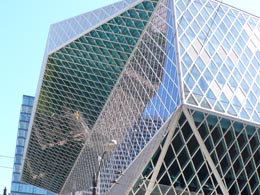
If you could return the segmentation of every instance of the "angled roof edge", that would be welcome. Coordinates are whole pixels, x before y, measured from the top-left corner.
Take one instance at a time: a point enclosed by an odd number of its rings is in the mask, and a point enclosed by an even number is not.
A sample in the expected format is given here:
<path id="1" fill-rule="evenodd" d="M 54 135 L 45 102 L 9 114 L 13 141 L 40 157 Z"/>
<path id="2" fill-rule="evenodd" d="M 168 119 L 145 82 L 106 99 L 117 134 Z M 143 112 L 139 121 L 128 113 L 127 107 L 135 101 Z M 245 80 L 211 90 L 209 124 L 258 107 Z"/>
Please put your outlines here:
<path id="1" fill-rule="evenodd" d="M 107 22 L 113 18 L 121 14 L 130 8 L 135 6 L 143 1 L 144 0 L 124 0 L 108 5 L 94 10 L 62 21 L 57 23 L 55 23 L 50 26 L 48 38 L 46 45 L 45 59 L 49 55 L 55 52 L 63 47 L 69 43 L 79 38 L 90 31 Z M 90 18 L 91 16 L 98 20 L 91 24 L 85 19 L 86 20 L 84 21 L 89 23 L 89 26 L 82 28 L 82 26 L 78 23 L 77 19 L 78 20 L 81 18 L 82 21 L 82 18 Z M 71 36 L 69 37 L 62 37 L 65 39 L 60 41 L 60 43 L 52 46 L 52 40 L 53 38 L 56 42 L 58 38 L 64 36 Z M 79 32 L 75 32 L 75 23 L 79 29 L 80 28 L 82 29 L 77 31 Z M 57 34 L 57 28 L 59 32 L 58 37 L 55 37 Z M 101 11 L 104 15 L 101 18 L 100 16 Z M 62 28 L 63 25 L 66 26 L 66 30 Z M 108 13 L 107 10 L 110 10 L 111 13 Z M 98 15 L 100 18 L 95 17 Z M 70 28 L 67 27 L 70 26 Z"/>
<path id="2" fill-rule="evenodd" d="M 211 1 L 219 3 L 222 5 L 227 6 L 231 8 L 244 13 L 245 14 L 249 15 L 258 19 L 260 19 L 260 15 L 256 15 L 255 13 L 251 13 L 250 11 L 244 10 L 240 8 L 230 4 L 229 2 L 225 2 L 217 0 L 211 0 Z"/>

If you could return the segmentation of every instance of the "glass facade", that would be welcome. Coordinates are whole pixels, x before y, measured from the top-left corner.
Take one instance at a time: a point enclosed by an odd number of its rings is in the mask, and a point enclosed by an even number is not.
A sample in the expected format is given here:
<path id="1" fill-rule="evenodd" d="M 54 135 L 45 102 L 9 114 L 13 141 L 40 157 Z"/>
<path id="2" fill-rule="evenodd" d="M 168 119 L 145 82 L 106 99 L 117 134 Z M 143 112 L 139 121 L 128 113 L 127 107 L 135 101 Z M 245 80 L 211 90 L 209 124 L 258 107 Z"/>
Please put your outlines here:
<path id="1" fill-rule="evenodd" d="M 17 138 L 15 153 L 15 156 L 13 168 L 13 174 L 11 188 L 11 195 L 56 195 L 53 193 L 49 192 L 45 190 L 25 183 L 20 181 L 20 176 L 22 163 L 24 158 L 24 150 L 25 144 L 27 137 L 28 132 L 28 128 L 31 116 L 34 99 L 34 97 L 24 95 L 23 98 L 22 106 L 21 106 L 19 122 Z"/>
<path id="2" fill-rule="evenodd" d="M 175 15 L 179 53 L 180 72 L 182 80 L 183 110 L 181 116 L 173 118 L 177 122 L 158 146 L 151 158 L 142 169 L 142 173 L 137 175 L 133 186 L 129 186 L 130 190 L 120 190 L 131 195 L 152 194 L 150 195 L 209 194 L 260 194 L 259 175 L 260 154 L 259 125 L 259 119 L 260 111 L 257 107 L 259 102 L 258 94 L 259 80 L 260 76 L 258 71 L 260 67 L 259 55 L 260 19 L 216 1 L 200 0 L 194 1 L 174 0 Z M 115 185 L 112 194 L 121 188 Z M 121 179 L 118 184 L 123 183 L 127 180 Z M 214 114 L 210 114 L 212 110 Z"/>
<path id="3" fill-rule="evenodd" d="M 173 134 L 169 138 L 169 143 L 163 140 L 152 158 L 147 164 L 142 173 L 129 193 L 131 195 L 141 195 L 148 191 L 150 182 L 156 183 L 149 189 L 151 195 L 194 194 L 259 194 L 259 165 L 260 161 L 259 142 L 259 138 L 260 128 L 244 123 L 210 114 L 188 109 L 185 115 L 183 112 L 179 119 Z M 221 179 L 226 191 L 222 190 L 210 163 L 213 162 L 215 168 Z M 207 159 L 206 154 L 213 160 L 211 162 Z M 154 173 L 157 168 L 159 173 Z M 207 150 L 202 152 L 202 148 Z M 166 153 L 163 154 L 164 149 Z"/>
<path id="4" fill-rule="evenodd" d="M 260 76 L 259 72 L 260 58 L 259 46 L 260 38 L 260 27 L 259 18 L 247 14 L 216 1 L 188 1 L 180 0 L 176 2 L 176 17 L 178 24 L 178 35 L 181 61 L 180 62 L 182 72 L 185 102 L 192 105 L 215 111 L 247 120 L 260 123 L 260 102 L 259 97 L 260 93 Z"/>
<path id="5" fill-rule="evenodd" d="M 159 195 L 202 194 L 260 194 L 259 174 L 260 158 L 260 108 L 259 90 L 260 76 L 260 19 L 247 13 L 214 0 L 126 0 L 53 25 L 48 40 L 53 42 L 52 48 L 47 50 L 44 62 L 44 69 L 37 94 L 38 100 L 27 149 L 27 155 L 23 167 L 22 180 L 60 194 L 79 193 L 91 193 L 96 186 L 99 194 Z M 117 146 L 111 151 L 105 151 L 111 140 L 116 140 Z M 56 37 L 61 34 L 60 43 Z"/>

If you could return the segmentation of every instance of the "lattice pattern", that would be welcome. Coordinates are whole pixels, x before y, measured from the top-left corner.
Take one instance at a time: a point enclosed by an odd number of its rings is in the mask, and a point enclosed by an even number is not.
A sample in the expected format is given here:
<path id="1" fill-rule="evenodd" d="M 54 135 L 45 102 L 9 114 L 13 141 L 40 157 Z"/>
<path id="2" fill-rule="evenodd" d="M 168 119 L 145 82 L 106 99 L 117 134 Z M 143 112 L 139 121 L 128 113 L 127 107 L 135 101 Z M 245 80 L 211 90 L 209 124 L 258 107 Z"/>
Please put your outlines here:
<path id="1" fill-rule="evenodd" d="M 260 194 L 259 176 L 260 162 L 260 152 L 259 137 L 260 129 L 244 123 L 205 113 L 193 110 L 188 110 L 191 116 L 196 128 L 192 127 L 183 113 L 179 121 L 177 127 L 173 129 L 174 133 L 168 144 L 165 137 L 153 157 L 137 180 L 135 184 L 128 195 L 134 195 L 149 194 L 153 195 L 192 194 L 224 194 L 216 177 L 206 156 L 210 157 L 214 162 L 213 167 L 216 167 L 217 173 L 221 176 L 221 180 L 229 194 Z M 156 177 L 155 181 L 151 180 L 154 173 Z M 168 152 L 163 155 L 164 146 Z M 198 133 L 203 142 L 195 135 Z M 152 182 L 152 188 L 148 187 L 150 182 Z M 205 144 L 207 151 L 203 150 Z M 156 168 L 160 171 L 155 173 Z M 121 185 L 119 181 L 118 185 Z"/>
<path id="2" fill-rule="evenodd" d="M 198 0 L 193 1 L 185 0 L 177 0 L 176 7 L 177 19 L 181 65 L 186 103 L 234 116 L 254 122 L 260 123 L 260 76 L 259 72 L 260 58 L 260 20 L 254 16 L 247 14 L 228 6 L 221 4 L 222 2 Z"/>
<path id="3" fill-rule="evenodd" d="M 53 24 L 50 28 L 49 33 L 48 39 L 46 47 L 46 54 L 49 54 L 53 52 L 66 44 L 72 40 L 77 38 L 86 31 L 87 31 L 100 23 L 104 23 L 104 22 L 109 20 L 116 15 L 117 15 L 123 12 L 123 10 L 130 6 L 134 3 L 136 3 L 136 0 L 128 0 L 126 1 L 122 1 L 109 5 L 81 15 Z"/>
<path id="4" fill-rule="evenodd" d="M 32 110 L 34 99 L 34 97 L 23 95 L 23 101 L 21 107 L 19 121 L 19 126 L 17 135 L 17 139 L 16 146 L 14 163 L 13 167 L 13 171 L 11 189 L 11 193 L 9 194 L 16 195 L 25 195 L 29 194 L 40 195 L 56 195 L 53 193 L 49 192 L 45 190 L 32 185 L 30 185 L 20 181 L 21 167 L 22 162 L 23 164 L 24 156 L 24 151 L 25 143 L 28 138 L 28 130 L 31 117 Z"/>
<path id="5" fill-rule="evenodd" d="M 259 176 L 260 164 L 260 144 L 259 140 L 260 132 L 260 128 L 240 122 L 223 118 L 208 114 L 189 110 L 194 119 L 199 132 L 220 174 L 224 179 L 225 184 L 230 194 L 259 194 L 260 192 Z"/>
<path id="6" fill-rule="evenodd" d="M 112 19 L 53 53 L 49 55 L 38 101 L 37 108 L 32 129 L 31 140 L 28 146 L 27 159 L 24 166 L 25 170 L 23 177 L 30 183 L 44 187 L 55 192 L 59 192 L 64 183 L 90 132 L 98 117 L 122 70 L 156 5 L 156 2 L 145 1 L 129 9 L 120 15 Z M 40 175 L 39 179 L 34 179 L 32 175 Z M 45 163 L 45 159 L 50 159 Z"/>
<path id="7" fill-rule="evenodd" d="M 167 119 L 174 110 L 178 102 L 178 81 L 173 49 L 173 33 L 167 35 L 167 31 L 172 32 L 173 27 L 165 25 L 168 13 L 167 4 L 159 6 L 153 14 L 158 1 L 143 1 L 114 18 L 68 44 L 48 56 L 33 124 L 31 138 L 28 146 L 27 159 L 24 166 L 23 178 L 28 182 L 48 189 L 55 192 L 59 192 L 64 184 L 63 194 L 73 189 L 77 191 L 86 190 L 86 186 L 91 187 L 92 177 L 97 170 L 98 156 L 102 154 L 104 144 L 113 138 L 119 143 L 123 142 L 120 151 L 125 143 L 133 145 L 126 162 L 122 162 L 123 166 L 117 168 L 123 169 L 129 164 L 161 125 L 162 121 Z M 141 138 L 137 137 L 132 141 L 129 134 L 125 134 L 125 131 L 139 128 Z M 144 127 L 151 133 L 142 134 Z M 167 50 L 171 50 L 171 55 L 167 57 Z M 75 169 L 70 171 L 76 161 Z M 106 182 L 111 181 L 111 174 Z M 84 150 L 80 152 L 84 144 Z M 150 19 L 151 14 L 155 15 Z M 146 25 L 149 20 L 149 26 Z"/>
<path id="8" fill-rule="evenodd" d="M 161 126 L 164 121 L 171 115 L 179 102 L 178 93 L 177 73 L 174 60 L 166 55 L 167 48 L 173 49 L 173 36 L 166 37 L 168 29 L 173 27 L 165 25 L 169 11 L 167 8 L 167 1 L 159 3 L 139 41 L 107 103 L 98 120 L 93 128 L 93 144 L 101 149 L 97 153 L 87 157 L 82 154 L 78 159 L 78 161 L 62 192 L 65 193 L 70 191 L 75 182 L 77 186 L 77 190 L 81 191 L 86 190 L 86 184 L 90 187 L 92 184 L 92 177 L 90 176 L 84 178 L 77 176 L 84 172 L 85 175 L 94 174 L 99 166 L 95 165 L 84 170 L 83 166 L 84 162 L 88 164 L 95 162 L 97 164 L 97 156 L 102 154 L 102 146 L 108 140 L 113 138 L 117 140 L 121 143 L 113 154 L 108 158 L 109 154 L 107 154 L 107 164 L 101 172 L 100 176 L 101 180 L 100 189 L 101 194 L 106 193 L 115 179 L 121 175 L 118 173 L 125 169 L 132 161 Z M 80 187 L 77 184 L 83 182 L 87 183 Z M 105 139 L 101 140 L 99 135 L 105 135 Z M 89 148 L 85 146 L 84 150 Z"/>
<path id="9" fill-rule="evenodd" d="M 67 25 L 69 34 L 61 38 L 59 43 L 50 44 L 50 51 L 48 55 L 41 85 L 23 172 L 23 179 L 30 183 L 64 194 L 77 191 L 88 191 L 93 184 L 93 176 L 99 174 L 98 190 L 99 194 L 107 194 L 113 181 L 117 181 L 120 175 L 135 159 L 140 157 L 145 146 L 171 118 L 178 106 L 185 104 L 197 110 L 210 111 L 217 114 L 217 124 L 221 126 L 221 121 L 231 116 L 244 121 L 238 122 L 232 121 L 227 131 L 213 129 L 208 122 L 209 115 L 203 114 L 202 118 L 196 116 L 197 112 L 186 109 L 180 120 L 176 119 L 177 124 L 174 134 L 169 134 L 171 141 L 163 141 L 154 157 L 140 176 L 134 188 L 128 194 L 143 194 L 144 189 L 147 194 L 171 194 L 188 193 L 211 194 L 240 193 L 259 193 L 259 130 L 247 124 L 251 122 L 260 123 L 260 114 L 259 85 L 260 81 L 259 64 L 260 58 L 259 47 L 259 19 L 215 1 L 205 0 L 137 0 L 130 0 L 116 4 L 116 8 L 109 6 L 103 10 L 95 11 L 55 25 L 57 32 L 62 32 Z M 109 152 L 105 152 L 105 145 L 111 140 L 117 140 L 117 148 Z M 208 125 L 208 134 L 205 138 L 199 127 Z M 231 150 L 241 151 L 234 157 L 229 157 Z M 243 126 L 242 133 L 236 133 L 238 123 Z M 225 136 L 230 136 L 231 142 L 237 145 L 228 145 Z M 167 154 L 159 159 L 161 154 L 166 146 Z M 247 128 L 251 129 L 252 134 L 246 134 Z M 94 23 L 85 25 L 85 22 L 90 20 Z M 86 15 L 91 15 L 93 19 L 86 19 Z M 76 39 L 64 45 L 72 37 Z M 158 173 L 155 168 L 157 165 L 160 169 Z M 237 162 L 231 165 L 231 159 Z M 107 11 L 107 14 L 98 15 Z M 77 37 L 82 32 L 86 33 Z"/>

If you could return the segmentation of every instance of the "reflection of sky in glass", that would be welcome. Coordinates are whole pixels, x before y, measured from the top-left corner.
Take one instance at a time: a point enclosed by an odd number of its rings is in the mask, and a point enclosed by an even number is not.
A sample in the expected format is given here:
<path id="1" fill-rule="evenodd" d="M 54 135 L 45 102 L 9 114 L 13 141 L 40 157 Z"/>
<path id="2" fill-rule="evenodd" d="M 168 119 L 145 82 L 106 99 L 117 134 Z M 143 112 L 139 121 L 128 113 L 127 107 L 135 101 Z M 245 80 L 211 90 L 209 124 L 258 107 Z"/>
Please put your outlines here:
<path id="1" fill-rule="evenodd" d="M 156 93 L 147 104 L 142 114 L 133 126 L 127 130 L 125 134 L 124 141 L 118 148 L 117 152 L 113 153 L 114 157 L 111 159 L 115 159 L 119 162 L 117 168 L 122 171 L 138 154 L 148 142 L 160 128 L 165 120 L 167 120 L 174 111 L 176 106 L 179 102 L 178 89 L 178 76 L 176 68 L 176 62 L 174 50 L 174 31 L 172 26 L 169 26 L 168 28 L 166 48 L 166 53 L 165 60 L 162 64 L 164 71 L 162 76 L 161 81 Z M 168 24 L 173 25 L 173 19 L 171 3 L 168 3 L 169 9 L 168 16 Z M 111 167 L 113 162 L 109 162 L 106 171 L 104 171 L 104 175 L 105 174 L 109 173 L 109 175 L 114 174 L 109 172 L 113 169 L 109 168 Z M 122 162 L 118 156 L 121 156 L 123 153 L 124 159 L 123 165 Z M 102 177 L 106 178 L 105 175 Z M 161 48 L 162 50 L 165 48 Z"/>
<path id="2" fill-rule="evenodd" d="M 144 111 L 143 115 L 149 115 L 153 118 L 157 118 L 161 117 L 163 120 L 167 120 L 168 116 L 172 114 L 175 109 L 177 104 L 179 103 L 178 88 L 178 80 L 176 68 L 176 57 L 174 51 L 174 33 L 173 29 L 170 25 L 168 28 L 167 41 L 167 56 L 165 60 L 164 67 L 164 73 L 162 77 L 162 81 L 159 87 L 158 91 L 151 101 L 148 104 Z M 168 22 L 169 24 L 173 24 L 173 19 L 171 3 L 168 4 L 169 8 L 168 17 Z"/>
<path id="3" fill-rule="evenodd" d="M 260 59 L 259 55 L 260 31 L 260 22 L 258 18 L 221 4 L 217 2 L 205 1 L 193 1 L 185 4 L 181 3 L 177 3 L 176 9 L 178 10 L 179 36 L 180 55 L 183 81 L 185 88 L 185 95 L 186 103 L 234 116 L 254 122 L 260 122 L 259 108 L 254 105 L 260 105 L 260 101 L 255 97 L 259 97 L 260 85 L 259 86 L 260 76 L 258 72 Z"/>

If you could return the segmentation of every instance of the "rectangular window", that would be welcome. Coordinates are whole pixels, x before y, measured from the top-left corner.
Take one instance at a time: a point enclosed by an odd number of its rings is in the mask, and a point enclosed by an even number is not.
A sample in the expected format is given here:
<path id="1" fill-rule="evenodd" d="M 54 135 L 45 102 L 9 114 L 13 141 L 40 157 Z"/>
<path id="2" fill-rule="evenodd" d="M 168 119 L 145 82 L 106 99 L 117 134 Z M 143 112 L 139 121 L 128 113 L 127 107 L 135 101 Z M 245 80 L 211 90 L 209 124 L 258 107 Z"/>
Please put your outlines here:
<path id="1" fill-rule="evenodd" d="M 15 158 L 15 163 L 17 164 L 21 164 L 22 162 L 22 156 L 18 155 L 16 155 Z"/>
<path id="2" fill-rule="evenodd" d="M 20 121 L 19 124 L 19 128 L 24 129 L 28 129 L 29 123 L 28 122 Z"/>
<path id="3" fill-rule="evenodd" d="M 18 154 L 23 155 L 24 149 L 24 147 L 18 146 L 16 148 L 16 154 Z"/>
<path id="4" fill-rule="evenodd" d="M 30 113 L 31 113 L 32 109 L 32 107 L 30 106 L 22 105 L 21 112 Z"/>
<path id="5" fill-rule="evenodd" d="M 18 138 L 17 141 L 17 145 L 22 146 L 24 146 L 25 142 L 25 139 L 23 138 Z"/>
<path id="6" fill-rule="evenodd" d="M 21 129 L 19 129 L 18 133 L 18 137 L 21 137 L 26 138 L 27 136 L 27 130 Z"/>

